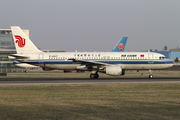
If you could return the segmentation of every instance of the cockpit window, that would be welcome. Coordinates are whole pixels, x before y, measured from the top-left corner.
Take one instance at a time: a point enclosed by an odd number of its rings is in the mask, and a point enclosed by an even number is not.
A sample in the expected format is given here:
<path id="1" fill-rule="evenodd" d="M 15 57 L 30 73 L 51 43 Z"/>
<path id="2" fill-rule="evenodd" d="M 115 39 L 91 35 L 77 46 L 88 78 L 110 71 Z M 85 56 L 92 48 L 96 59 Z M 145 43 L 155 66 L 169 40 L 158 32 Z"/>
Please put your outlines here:
<path id="1" fill-rule="evenodd" d="M 160 59 L 164 59 L 166 58 L 162 56 L 160 57 L 158 58 Z"/>

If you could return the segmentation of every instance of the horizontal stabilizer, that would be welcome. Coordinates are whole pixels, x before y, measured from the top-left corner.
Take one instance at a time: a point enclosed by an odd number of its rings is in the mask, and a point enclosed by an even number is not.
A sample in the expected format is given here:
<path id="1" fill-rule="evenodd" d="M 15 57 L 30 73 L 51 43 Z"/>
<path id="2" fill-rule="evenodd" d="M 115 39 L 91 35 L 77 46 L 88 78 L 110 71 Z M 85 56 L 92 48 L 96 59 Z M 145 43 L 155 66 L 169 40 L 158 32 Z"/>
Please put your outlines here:
<path id="1" fill-rule="evenodd" d="M 11 54 L 13 55 L 9 55 L 8 58 L 10 59 L 14 59 L 15 58 L 17 60 L 26 60 L 30 58 L 28 57 L 23 55 L 15 54 Z"/>

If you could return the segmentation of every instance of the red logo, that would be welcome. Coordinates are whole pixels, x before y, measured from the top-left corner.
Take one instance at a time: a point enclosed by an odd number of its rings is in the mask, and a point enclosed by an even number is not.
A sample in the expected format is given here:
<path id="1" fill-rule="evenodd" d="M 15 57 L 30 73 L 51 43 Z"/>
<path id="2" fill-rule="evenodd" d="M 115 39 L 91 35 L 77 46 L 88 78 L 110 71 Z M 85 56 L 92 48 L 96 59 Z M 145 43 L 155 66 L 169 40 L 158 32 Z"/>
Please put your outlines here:
<path id="1" fill-rule="evenodd" d="M 140 57 L 144 57 L 143 53 L 141 56 L 140 54 Z"/>
<path id="2" fill-rule="evenodd" d="M 21 48 L 25 46 L 25 39 L 18 35 L 14 35 L 17 40 L 15 42 L 19 44 L 17 45 Z"/>
<path id="3" fill-rule="evenodd" d="M 123 51 L 124 46 L 121 42 L 118 46 L 120 51 Z"/>

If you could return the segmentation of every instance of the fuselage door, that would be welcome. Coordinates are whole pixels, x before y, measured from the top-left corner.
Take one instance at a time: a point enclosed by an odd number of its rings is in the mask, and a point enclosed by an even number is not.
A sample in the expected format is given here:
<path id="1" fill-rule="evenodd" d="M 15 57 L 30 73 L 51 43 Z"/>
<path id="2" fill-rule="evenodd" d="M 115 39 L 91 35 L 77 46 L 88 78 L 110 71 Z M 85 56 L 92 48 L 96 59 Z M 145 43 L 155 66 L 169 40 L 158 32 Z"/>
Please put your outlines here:
<path id="1" fill-rule="evenodd" d="M 149 64 L 153 64 L 154 62 L 154 56 L 151 52 L 149 55 L 148 53 L 148 62 Z"/>
<path id="2" fill-rule="evenodd" d="M 38 57 L 39 63 L 42 64 L 43 64 L 43 60 L 44 54 L 42 53 L 40 53 Z"/>

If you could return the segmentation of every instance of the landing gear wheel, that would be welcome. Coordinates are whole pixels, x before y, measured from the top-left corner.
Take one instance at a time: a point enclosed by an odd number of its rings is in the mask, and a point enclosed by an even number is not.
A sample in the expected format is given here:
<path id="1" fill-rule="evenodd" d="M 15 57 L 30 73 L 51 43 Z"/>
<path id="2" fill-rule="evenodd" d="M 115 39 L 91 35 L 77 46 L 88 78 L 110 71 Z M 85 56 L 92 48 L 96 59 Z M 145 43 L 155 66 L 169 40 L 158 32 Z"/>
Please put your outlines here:
<path id="1" fill-rule="evenodd" d="M 150 73 L 149 78 L 152 79 L 153 77 L 152 73 L 151 75 Z"/>
<path id="2" fill-rule="evenodd" d="M 90 74 L 90 78 L 93 79 L 98 78 L 100 76 L 97 74 Z"/>
<path id="3" fill-rule="evenodd" d="M 95 74 L 95 78 L 98 78 L 100 76 L 97 74 Z"/>
<path id="4" fill-rule="evenodd" d="M 90 78 L 93 79 L 95 75 L 96 74 L 90 74 Z"/>

